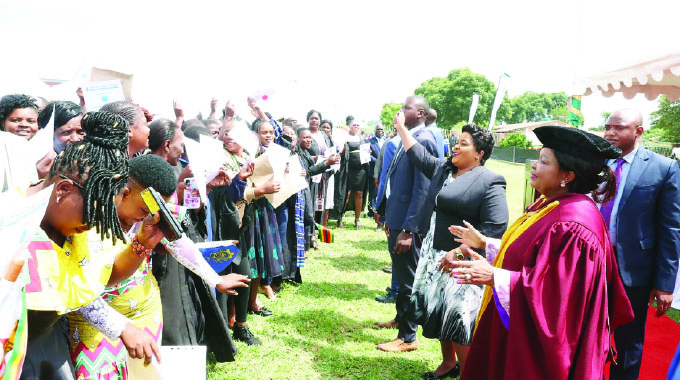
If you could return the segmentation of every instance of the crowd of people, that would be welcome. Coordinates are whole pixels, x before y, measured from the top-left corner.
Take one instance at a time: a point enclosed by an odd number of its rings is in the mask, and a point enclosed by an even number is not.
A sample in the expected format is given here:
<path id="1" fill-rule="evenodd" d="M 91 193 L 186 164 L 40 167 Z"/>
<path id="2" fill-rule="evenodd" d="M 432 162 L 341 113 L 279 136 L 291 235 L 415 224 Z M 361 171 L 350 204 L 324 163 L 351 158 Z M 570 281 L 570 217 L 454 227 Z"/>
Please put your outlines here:
<path id="1" fill-rule="evenodd" d="M 128 379 L 131 360 L 162 362 L 159 346 L 207 346 L 218 362 L 235 361 L 234 339 L 249 345 L 262 344 L 247 326 L 249 316 L 266 317 L 273 315 L 258 299 L 261 293 L 274 301 L 282 287 L 302 284 L 307 252 L 318 248 L 329 219 L 342 229 L 344 213 L 352 211 L 357 229 L 364 209 L 386 235 L 392 281 L 377 302 L 395 303 L 395 317 L 374 327 L 398 329 L 396 339 L 376 346 L 387 353 L 417 350 L 416 330 L 421 326 L 424 338 L 440 340 L 442 363 L 422 378 L 505 379 L 601 379 L 606 361 L 613 361 L 610 379 L 636 379 L 640 369 L 648 304 L 655 300 L 658 317 L 669 309 L 677 273 L 680 238 L 680 176 L 677 163 L 641 147 L 642 119 L 637 111 L 625 109 L 610 114 L 603 138 L 577 129 L 545 125 L 533 131 L 544 146 L 532 168 L 531 185 L 540 196 L 517 221 L 509 220 L 505 177 L 484 167 L 496 144 L 490 130 L 470 124 L 448 141 L 437 126 L 437 113 L 421 96 L 409 96 L 394 120 L 395 135 L 389 138 L 379 123 L 370 137 L 352 116 L 336 126 L 312 108 L 303 124 L 291 117 L 275 119 L 253 99 L 247 99 L 253 122 L 246 124 L 229 101 L 219 115 L 213 98 L 209 117 L 186 120 L 182 105 L 174 102 L 175 120 L 157 117 L 138 104 L 116 101 L 89 113 L 85 102 L 41 101 L 19 93 L 0 98 L 0 178 L 3 195 L 17 194 L 24 199 L 45 198 L 45 212 L 30 241 L 15 257 L 30 256 L 10 291 L 24 294 L 25 330 L 18 322 L 11 339 L 3 342 L 5 358 L 0 365 L 0 378 Z M 215 138 L 221 145 L 219 172 L 206 180 L 204 199 L 195 188 L 197 182 L 187 145 Z M 307 184 L 278 203 L 273 196 L 284 189 L 280 175 L 262 183 L 253 180 L 262 169 L 259 158 L 282 151 L 286 151 L 285 175 L 300 178 Z M 207 263 L 197 246 L 205 242 L 233 242 L 240 253 L 219 273 Z M 54 128 L 52 146 L 34 163 L 22 156 L 21 149 L 45 128 Z M 180 236 L 170 240 L 161 212 L 148 205 L 149 188 L 158 194 L 181 226 Z M 22 355 L 10 355 L 19 350 L 24 329 L 26 349 Z"/>

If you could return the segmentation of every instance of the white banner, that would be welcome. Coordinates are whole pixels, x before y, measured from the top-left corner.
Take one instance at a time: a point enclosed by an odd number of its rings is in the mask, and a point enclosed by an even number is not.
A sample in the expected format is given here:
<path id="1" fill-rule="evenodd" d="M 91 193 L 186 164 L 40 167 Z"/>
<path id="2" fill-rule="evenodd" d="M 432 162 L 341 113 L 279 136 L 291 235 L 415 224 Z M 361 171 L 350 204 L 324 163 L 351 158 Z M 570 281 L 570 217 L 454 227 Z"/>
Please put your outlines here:
<path id="1" fill-rule="evenodd" d="M 479 96 L 477 93 L 473 93 L 472 101 L 468 120 L 468 124 L 472 124 L 475 115 L 478 107 L 479 101 Z"/>
<path id="2" fill-rule="evenodd" d="M 491 131 L 493 127 L 496 119 L 496 114 L 504 98 L 506 90 L 506 82 L 504 79 L 511 77 L 507 74 L 503 73 L 499 79 L 498 87 L 493 106 L 488 128 Z"/>

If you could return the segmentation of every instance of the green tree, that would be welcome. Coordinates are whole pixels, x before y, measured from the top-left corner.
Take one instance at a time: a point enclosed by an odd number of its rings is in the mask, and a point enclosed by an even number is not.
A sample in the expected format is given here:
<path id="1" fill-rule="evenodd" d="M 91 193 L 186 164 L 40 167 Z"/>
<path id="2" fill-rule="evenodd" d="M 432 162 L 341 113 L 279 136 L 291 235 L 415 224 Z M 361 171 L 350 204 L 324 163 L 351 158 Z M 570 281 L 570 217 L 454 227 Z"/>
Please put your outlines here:
<path id="1" fill-rule="evenodd" d="M 530 148 L 533 146 L 531 142 L 527 140 L 525 134 L 513 133 L 504 138 L 498 145 L 504 147 L 510 147 L 512 146 L 522 148 Z"/>
<path id="2" fill-rule="evenodd" d="M 511 108 L 511 117 L 506 121 L 512 124 L 516 123 L 544 121 L 545 119 L 567 121 L 568 114 L 566 109 L 567 97 L 565 93 L 541 93 L 527 92 L 509 100 L 509 105 Z"/>
<path id="3" fill-rule="evenodd" d="M 661 139 L 667 142 L 680 143 L 680 101 L 670 102 L 665 95 L 662 95 L 659 100 L 659 108 L 650 114 L 651 124 L 652 130 L 659 128 L 663 131 Z M 659 133 L 655 131 L 652 133 Z"/>
<path id="4" fill-rule="evenodd" d="M 645 130 L 643 134 L 643 138 L 646 140 L 654 142 L 664 142 L 665 140 L 665 132 L 663 129 L 659 128 L 651 128 L 646 130 Z"/>
<path id="5" fill-rule="evenodd" d="M 393 129 L 393 122 L 394 118 L 399 110 L 401 109 L 403 105 L 398 103 L 385 103 L 382 108 L 380 116 L 380 120 L 386 131 Z"/>
<path id="6" fill-rule="evenodd" d="M 484 126 L 488 124 L 496 91 L 495 85 L 484 76 L 474 73 L 467 68 L 451 70 L 447 77 L 435 77 L 424 82 L 415 90 L 415 94 L 425 97 L 438 114 L 437 125 L 443 128 L 449 129 L 457 123 L 468 119 L 473 93 L 477 93 L 479 97 L 479 105 L 473 121 L 476 124 Z M 507 105 L 507 96 L 497 113 L 497 121 L 510 119 L 512 109 Z"/>
<path id="7" fill-rule="evenodd" d="M 604 126 L 611 115 L 611 112 L 606 112 L 606 111 L 601 113 L 602 120 L 602 124 L 600 125 Z"/>

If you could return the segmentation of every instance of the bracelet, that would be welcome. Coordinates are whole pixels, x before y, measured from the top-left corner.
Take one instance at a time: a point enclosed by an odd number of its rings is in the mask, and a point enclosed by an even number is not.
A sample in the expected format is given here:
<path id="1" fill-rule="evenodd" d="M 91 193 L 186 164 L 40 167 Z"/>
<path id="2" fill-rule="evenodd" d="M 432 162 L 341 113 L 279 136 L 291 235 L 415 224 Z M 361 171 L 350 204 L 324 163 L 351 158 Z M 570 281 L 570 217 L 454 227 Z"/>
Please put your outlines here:
<path id="1" fill-rule="evenodd" d="M 146 258 L 152 253 L 153 249 L 148 249 L 140 242 L 139 241 L 138 236 L 135 236 L 133 240 L 132 241 L 132 248 L 134 253 L 143 258 Z"/>

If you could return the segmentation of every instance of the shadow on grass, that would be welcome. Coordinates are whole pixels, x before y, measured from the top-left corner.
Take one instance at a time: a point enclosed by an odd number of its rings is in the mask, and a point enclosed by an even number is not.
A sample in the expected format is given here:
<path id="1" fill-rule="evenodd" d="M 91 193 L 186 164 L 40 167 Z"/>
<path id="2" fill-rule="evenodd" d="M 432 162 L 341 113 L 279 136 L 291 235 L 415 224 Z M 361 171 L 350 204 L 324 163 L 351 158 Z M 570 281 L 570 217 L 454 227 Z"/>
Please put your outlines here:
<path id="1" fill-rule="evenodd" d="M 421 375 L 429 370 L 424 361 L 416 359 L 405 358 L 403 353 L 391 353 L 378 356 L 355 356 L 350 353 L 343 352 L 331 347 L 322 347 L 318 349 L 317 358 L 314 363 L 315 368 L 320 374 L 320 378 L 329 379 L 419 379 Z"/>
<path id="2" fill-rule="evenodd" d="M 325 298 L 329 297 L 349 301 L 357 300 L 365 298 L 372 298 L 376 296 L 375 291 L 370 289 L 364 284 L 337 283 L 325 282 L 309 282 L 298 288 L 295 294 L 311 298 Z"/>
<path id="3" fill-rule="evenodd" d="M 327 261 L 337 269 L 341 271 L 350 272 L 373 270 L 379 270 L 389 264 L 389 255 L 386 254 L 386 259 L 382 260 L 368 255 L 359 253 L 360 254 L 354 254 L 338 256 L 329 256 L 321 257 L 318 259 Z"/>
<path id="4" fill-rule="evenodd" d="M 418 379 L 424 373 L 430 371 L 425 361 L 419 359 L 417 353 L 381 353 L 376 350 L 376 355 L 354 355 L 350 352 L 346 352 L 339 348 L 346 338 L 338 342 L 331 334 L 327 336 L 321 335 L 316 335 L 309 339 L 302 341 L 287 337 L 283 339 L 286 345 L 293 347 L 299 347 L 314 354 L 313 365 L 321 379 Z M 377 345 L 375 337 L 368 336 L 367 342 Z"/>
<path id="5" fill-rule="evenodd" d="M 367 334 L 365 330 L 373 328 L 372 323 L 358 321 L 336 312 L 321 310 L 306 310 L 294 314 L 282 315 L 282 319 L 293 321 L 295 330 L 302 338 L 285 337 L 281 340 L 289 347 L 301 349 L 314 354 L 313 364 L 321 379 L 402 379 L 417 378 L 428 369 L 423 360 L 405 358 L 403 354 L 382 354 L 376 350 L 374 355 L 353 355 L 353 351 L 346 349 L 346 343 L 354 343 L 374 345 L 389 340 L 377 338 L 375 335 Z M 396 329 L 392 332 L 396 336 Z"/>
<path id="6" fill-rule="evenodd" d="M 283 321 L 289 321 L 291 327 L 304 338 L 300 340 L 288 337 L 284 338 L 287 345 L 304 347 L 306 349 L 310 349 L 321 345 L 322 342 L 337 345 L 341 345 L 347 342 L 367 342 L 373 344 L 376 342 L 376 337 L 365 333 L 365 329 L 373 329 L 372 322 L 361 322 L 334 311 L 330 311 L 323 309 L 316 310 L 303 310 L 296 313 L 278 314 L 272 321 L 279 319 Z"/>

